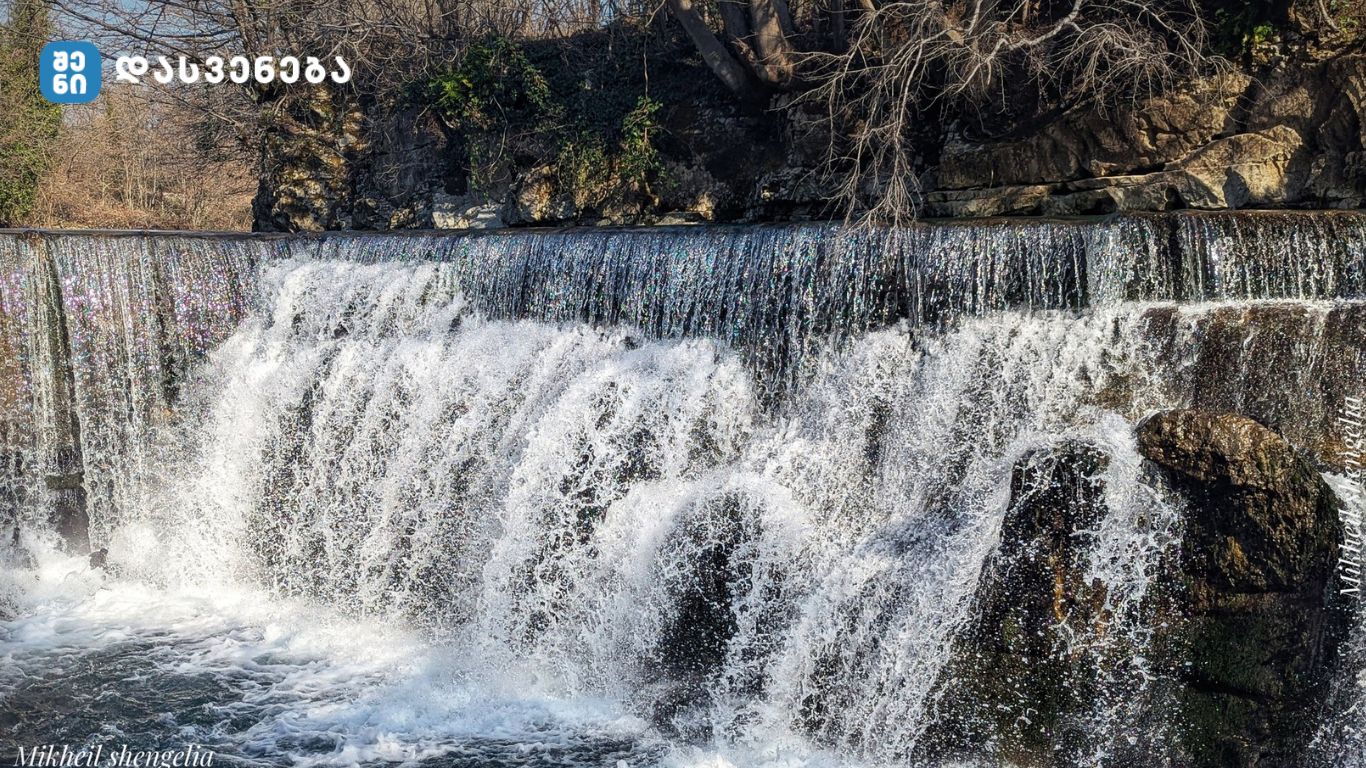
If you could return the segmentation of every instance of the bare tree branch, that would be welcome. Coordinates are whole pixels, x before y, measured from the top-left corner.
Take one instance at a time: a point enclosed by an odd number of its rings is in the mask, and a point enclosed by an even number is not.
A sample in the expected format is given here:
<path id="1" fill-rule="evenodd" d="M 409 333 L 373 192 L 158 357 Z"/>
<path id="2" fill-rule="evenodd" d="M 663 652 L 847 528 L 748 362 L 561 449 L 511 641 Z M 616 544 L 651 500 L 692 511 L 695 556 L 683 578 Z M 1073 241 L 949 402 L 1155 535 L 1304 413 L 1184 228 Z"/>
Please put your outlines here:
<path id="1" fill-rule="evenodd" d="M 1207 56 L 1205 28 L 1193 0 L 1062 0 L 897 0 L 876 6 L 864 0 L 862 13 L 852 25 L 848 51 L 810 54 L 804 60 L 816 85 L 804 98 L 822 103 L 832 138 L 825 173 L 837 183 L 837 197 L 852 217 L 895 222 L 914 216 L 920 205 L 923 164 L 916 156 L 916 123 L 933 109 L 941 114 L 974 113 L 1002 102 L 1025 87 L 1061 103 L 1087 101 L 1101 108 L 1118 101 L 1135 102 L 1169 88 L 1182 79 L 1224 64 Z"/>

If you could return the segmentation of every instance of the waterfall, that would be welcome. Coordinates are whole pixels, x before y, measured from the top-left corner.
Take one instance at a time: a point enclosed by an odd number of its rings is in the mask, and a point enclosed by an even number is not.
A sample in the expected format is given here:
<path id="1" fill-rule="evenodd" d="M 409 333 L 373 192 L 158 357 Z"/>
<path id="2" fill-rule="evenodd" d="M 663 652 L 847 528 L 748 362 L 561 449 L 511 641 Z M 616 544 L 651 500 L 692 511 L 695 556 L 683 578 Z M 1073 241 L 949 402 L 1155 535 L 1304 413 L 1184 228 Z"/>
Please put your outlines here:
<path id="1" fill-rule="evenodd" d="M 246 313 L 250 295 L 246 288 L 266 247 L 254 242 L 165 237 L 105 238 L 5 237 L 0 255 L 3 346 L 9 366 L 2 372 L 6 409 L 0 416 L 8 461 L 27 468 L 9 476 L 13 483 L 27 483 L 26 492 L 9 494 L 38 502 L 21 504 L 27 515 L 37 515 L 49 493 L 80 489 L 96 537 L 105 538 L 122 519 L 121 511 L 136 503 L 131 494 L 157 477 L 160 467 L 147 451 L 156 429 L 173 418 L 173 406 L 196 361 L 229 335 Z"/>
<path id="2" fill-rule="evenodd" d="M 1079 765 L 1176 764 L 1165 682 L 1177 675 L 1152 649 L 1162 569 L 1179 543 L 1183 506 L 1139 457 L 1132 425 L 1158 408 L 1198 407 L 1250 414 L 1306 449 L 1330 456 L 1341 402 L 1362 384 L 1354 364 L 1366 333 L 1366 216 L 1272 214 L 926 225 L 895 231 L 848 232 L 823 226 L 499 233 L 461 236 L 354 234 L 276 239 L 31 234 L 0 237 L 0 496 L 26 537 L 43 538 L 57 495 L 80 491 L 93 545 L 107 545 L 121 569 L 153 584 L 238 582 L 413 628 L 474 654 L 481 676 L 531 674 L 546 695 L 616 701 L 682 744 L 714 744 L 743 764 L 767 761 L 764 745 L 798 743 L 859 763 L 903 764 L 924 759 L 985 566 L 1000 544 L 1015 468 L 1068 440 L 1103 450 L 1104 514 L 1081 537 L 1086 583 L 1102 584 L 1109 625 L 1070 637 L 1071 650 L 1105 670 L 1104 692 L 1077 719 Z"/>
<path id="3" fill-rule="evenodd" d="M 1116 452 L 1109 493 L 1116 499 L 1092 565 L 1140 632 L 1143 595 L 1177 514 L 1158 490 L 1145 485 L 1125 422 L 1091 404 L 1118 375 L 1140 375 L 1146 361 L 1126 358 L 1142 319 L 1130 313 L 977 319 L 943 338 L 914 343 L 904 330 L 875 331 L 826 359 L 819 374 L 776 421 L 766 414 L 739 356 L 710 340 L 647 342 L 624 331 L 486 319 L 470 312 L 447 265 L 288 261 L 269 266 L 262 278 L 271 303 L 213 355 L 210 411 L 192 430 L 207 450 L 165 497 L 145 500 L 145 520 L 114 547 L 135 562 L 156 562 L 155 549 L 217 551 L 189 562 L 231 563 L 284 591 L 468 634 L 490 663 L 535 665 L 567 694 L 625 697 L 647 712 L 694 693 L 710 728 L 800 729 L 799 715 L 833 746 L 890 758 L 914 747 L 953 633 L 966 616 L 976 576 L 998 533 L 1010 466 L 1025 453 L 1065 434 L 1092 440 Z M 230 559 L 223 543 L 242 547 Z"/>

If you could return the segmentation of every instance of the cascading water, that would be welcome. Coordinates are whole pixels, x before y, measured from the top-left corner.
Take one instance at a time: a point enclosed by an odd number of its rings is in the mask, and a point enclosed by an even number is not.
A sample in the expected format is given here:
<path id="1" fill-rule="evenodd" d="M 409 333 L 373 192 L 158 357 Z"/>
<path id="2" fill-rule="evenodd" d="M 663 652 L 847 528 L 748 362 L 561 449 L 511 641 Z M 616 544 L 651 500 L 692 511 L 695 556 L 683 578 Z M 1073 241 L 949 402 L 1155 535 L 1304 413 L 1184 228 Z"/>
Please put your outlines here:
<path id="1" fill-rule="evenodd" d="M 1100 694 L 1073 718 L 1071 765 L 1180 764 L 1165 683 L 1178 673 L 1154 652 L 1164 566 L 1177 549 L 1184 510 L 1138 454 L 1132 424 L 1157 408 L 1204 407 L 1249 413 L 1310 450 L 1329 445 L 1366 328 L 1366 218 L 1330 216 L 1125 217 L 1101 222 L 968 223 L 859 234 L 821 227 L 251 239 L 0 236 L 1 503 L 38 563 L 6 570 L 14 620 L 4 625 L 0 723 L 18 743 L 195 743 L 262 764 L 599 765 L 941 765 L 963 758 L 995 766 L 1011 759 L 1006 744 L 984 743 L 975 755 L 939 757 L 931 747 L 958 667 L 954 655 L 1011 505 L 1011 471 L 1068 440 L 1103 450 L 1103 514 L 1078 536 L 1086 584 L 1101 584 L 1108 623 L 1068 637 L 1068 653 L 1104 670 Z M 71 485 L 80 488 L 94 546 L 109 546 L 114 576 L 93 572 L 58 551 L 48 518 Z M 1362 765 L 1361 744 L 1323 737 L 1325 765 Z M 1366 710 L 1366 689 L 1347 681 L 1333 724 Z M 102 701 L 137 698 L 122 715 Z"/>

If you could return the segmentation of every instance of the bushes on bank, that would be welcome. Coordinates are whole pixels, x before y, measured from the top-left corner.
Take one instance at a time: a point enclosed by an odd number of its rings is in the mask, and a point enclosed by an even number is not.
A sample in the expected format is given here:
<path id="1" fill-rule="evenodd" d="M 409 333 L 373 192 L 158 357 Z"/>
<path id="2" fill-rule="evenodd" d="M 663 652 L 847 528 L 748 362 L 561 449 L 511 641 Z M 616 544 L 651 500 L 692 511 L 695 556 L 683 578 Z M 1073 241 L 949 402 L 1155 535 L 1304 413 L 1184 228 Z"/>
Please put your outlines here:
<path id="1" fill-rule="evenodd" d="M 492 187 L 516 165 L 553 158 L 553 176 L 559 189 L 581 208 L 599 207 L 628 189 L 647 189 L 662 173 L 659 147 L 661 101 L 646 95 L 643 83 L 613 81 L 595 66 L 580 68 L 565 65 L 566 45 L 563 41 L 535 46 L 497 35 L 472 42 L 455 63 L 415 88 L 415 96 L 437 111 L 453 137 L 453 142 L 466 156 L 469 184 L 476 189 Z"/>

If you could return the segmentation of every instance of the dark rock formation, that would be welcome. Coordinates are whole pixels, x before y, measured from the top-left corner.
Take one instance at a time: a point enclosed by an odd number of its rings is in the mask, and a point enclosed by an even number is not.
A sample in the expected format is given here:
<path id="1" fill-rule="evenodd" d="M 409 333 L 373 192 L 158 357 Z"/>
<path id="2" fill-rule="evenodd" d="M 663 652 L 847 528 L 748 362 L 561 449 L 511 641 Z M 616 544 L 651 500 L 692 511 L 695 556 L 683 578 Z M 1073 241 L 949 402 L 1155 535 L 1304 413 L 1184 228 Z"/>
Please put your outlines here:
<path id="1" fill-rule="evenodd" d="M 89 520 L 83 472 L 77 470 L 59 474 L 51 474 L 44 478 L 50 501 L 50 518 L 53 528 L 61 537 L 70 552 L 81 554 L 90 552 L 89 531 Z M 72 466 L 72 461 L 66 460 L 65 466 Z"/>
<path id="2" fill-rule="evenodd" d="M 1138 427 L 1140 452 L 1163 470 L 1173 487 L 1189 501 L 1180 574 L 1184 580 L 1180 619 L 1171 626 L 1187 659 L 1181 673 L 1179 727 L 1185 751 L 1182 764 L 1202 766 L 1292 766 L 1311 734 L 1349 616 L 1335 598 L 1334 574 L 1341 532 L 1336 498 L 1309 461 L 1274 432 L 1240 415 L 1176 410 L 1155 415 Z"/>
<path id="3" fill-rule="evenodd" d="M 51 497 L 50 522 L 71 552 L 83 554 L 89 551 L 87 499 L 83 483 L 84 479 L 80 424 L 76 406 L 75 371 L 60 279 L 50 255 L 43 251 L 41 287 L 44 293 L 41 311 L 44 315 L 50 365 L 47 370 L 36 370 L 31 373 L 36 377 L 50 377 L 50 387 L 55 396 L 52 405 L 56 443 L 56 465 L 45 469 L 44 481 Z"/>
<path id="4" fill-rule="evenodd" d="M 1316 727 L 1350 616 L 1337 596 L 1334 576 L 1341 532 L 1336 498 L 1308 460 L 1274 432 L 1242 416 L 1176 410 L 1148 418 L 1138 429 L 1140 450 L 1189 505 L 1181 540 L 1145 610 L 1156 616 L 1154 635 L 1143 649 L 1127 648 L 1106 608 L 1106 585 L 1084 581 L 1092 531 L 1105 513 L 1103 473 L 1110 459 L 1094 447 L 1071 442 L 1026 456 L 1014 466 L 1010 502 L 998 548 L 986 564 L 975 595 L 971 622 L 960 634 L 938 690 L 938 718 L 920 744 L 932 758 L 991 756 L 1021 765 L 1074 765 L 1086 754 L 1087 724 L 1098 699 L 1115 695 L 1117 675 L 1131 655 L 1143 653 L 1161 679 L 1144 709 L 1165 710 L 1160 701 L 1174 702 L 1171 724 L 1177 737 L 1171 764 L 1190 766 L 1294 766 Z M 1134 723 L 1134 759 L 1142 760 L 1144 724 Z"/>
<path id="5" fill-rule="evenodd" d="M 1028 455 L 1013 467 L 1010 507 L 1003 524 L 1000 546 L 987 564 L 977 590 L 972 623 L 958 641 L 954 660 L 941 684 L 940 718 L 926 738 L 930 752 L 945 756 L 994 749 L 1000 757 L 1025 765 L 1065 764 L 1082 745 L 1077 714 L 1087 709 L 1096 692 L 1097 658 L 1077 652 L 1069 638 L 1090 634 L 1091 628 L 1104 625 L 1105 585 L 1084 582 L 1085 558 L 1093 542 L 1079 532 L 1093 529 L 1104 513 L 1103 486 L 1099 477 L 1110 459 L 1093 446 L 1071 443 Z"/>
<path id="6" fill-rule="evenodd" d="M 37 237 L 29 244 L 35 257 L 24 268 L 23 282 L 33 290 L 35 299 L 31 321 L 38 323 L 41 330 L 30 337 L 39 350 L 20 349 L 15 331 L 1 327 L 0 352 L 10 351 L 9 365 L 0 365 L 0 538 L 13 536 L 14 548 L 19 551 L 19 528 L 33 523 L 31 516 L 45 508 L 51 529 L 59 533 L 69 552 L 84 554 L 89 551 L 88 531 L 89 525 L 81 446 L 81 428 L 76 406 L 75 371 L 61 281 L 51 254 Z M 27 407 L 30 386 L 46 390 L 49 424 L 27 423 L 12 416 Z M 50 465 L 35 453 L 36 435 L 42 429 L 51 443 Z M 41 486 L 46 488 L 45 498 L 34 493 Z"/>
<path id="7" fill-rule="evenodd" d="M 754 520 L 745 512 L 741 498 L 728 495 L 704 504 L 681 519 L 665 547 L 662 562 L 678 565 L 662 568 L 658 578 L 669 587 L 671 610 L 655 649 L 646 663 L 647 677 L 655 677 L 653 719 L 665 731 L 696 739 L 710 737 L 708 720 L 697 711 L 708 702 L 708 693 L 725 660 L 728 644 L 738 628 L 734 604 L 736 593 L 748 579 L 751 566 L 738 551 L 753 534 Z"/>

